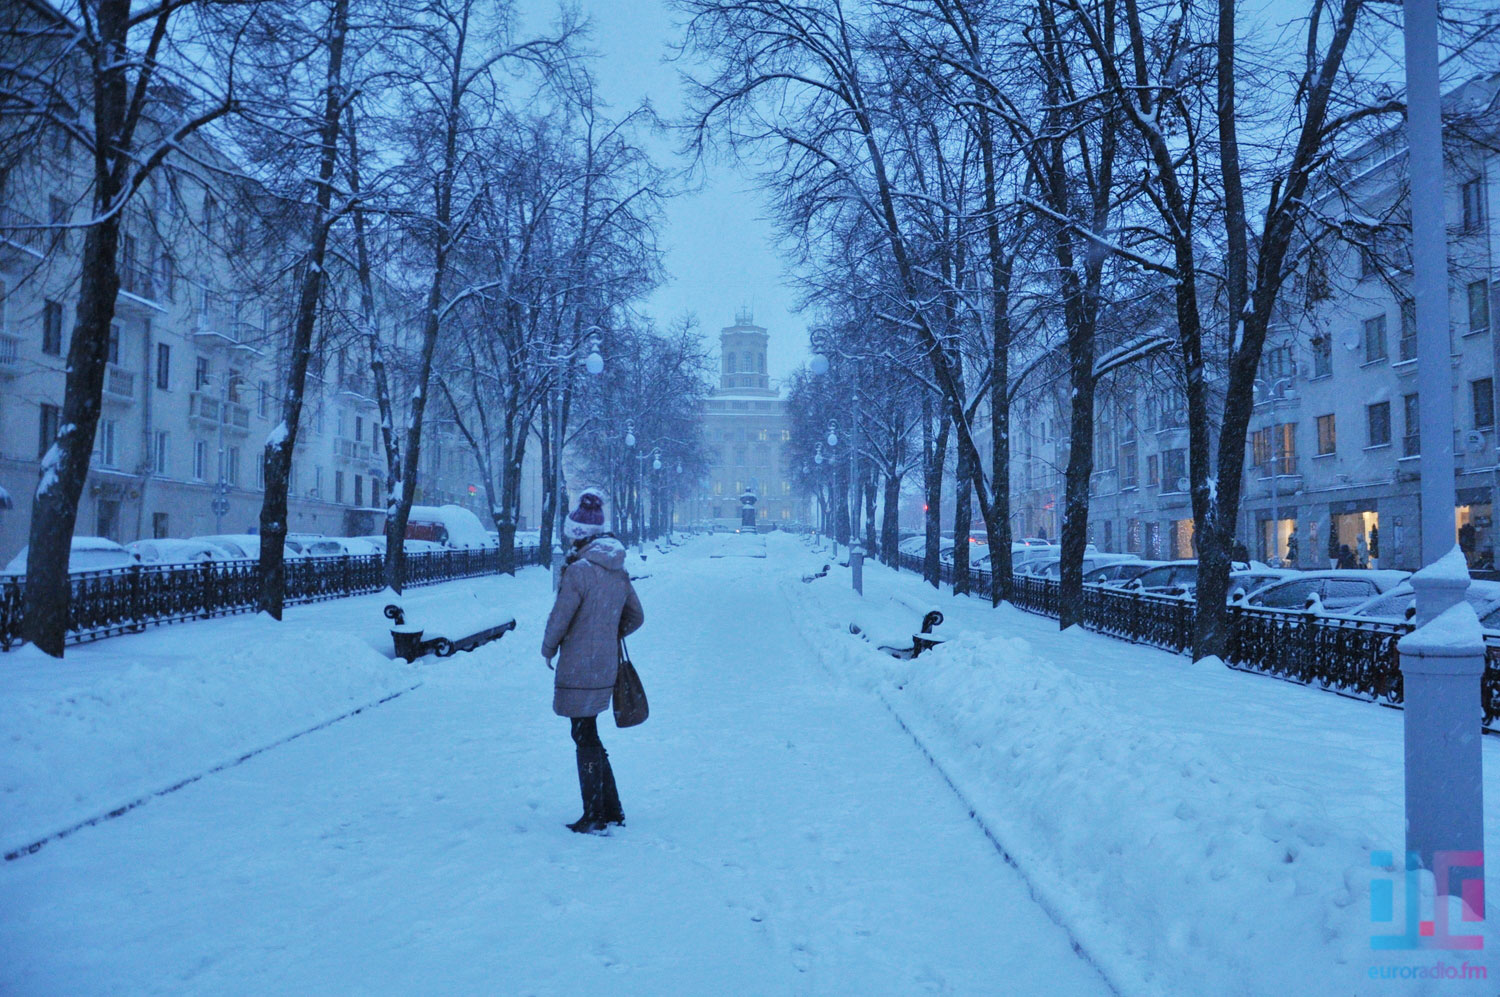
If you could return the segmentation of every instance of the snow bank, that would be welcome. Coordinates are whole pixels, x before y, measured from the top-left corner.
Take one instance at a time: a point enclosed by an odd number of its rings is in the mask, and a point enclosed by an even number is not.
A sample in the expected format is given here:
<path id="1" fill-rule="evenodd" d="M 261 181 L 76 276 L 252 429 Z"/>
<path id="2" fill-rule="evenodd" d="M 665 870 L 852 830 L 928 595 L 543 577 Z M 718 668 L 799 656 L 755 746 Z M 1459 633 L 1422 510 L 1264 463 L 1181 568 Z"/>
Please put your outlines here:
<path id="1" fill-rule="evenodd" d="M 1061 634 L 1055 644 L 997 635 L 1010 611 L 974 611 L 971 600 L 940 595 L 911 578 L 878 567 L 867 576 L 864 601 L 849 592 L 846 572 L 812 585 L 782 583 L 806 634 L 828 667 L 878 691 L 930 752 L 1033 884 L 1040 898 L 1123 992 L 1244 994 L 1363 993 L 1377 977 L 1381 994 L 1493 992 L 1494 983 L 1442 981 L 1371 976 L 1389 967 L 1432 965 L 1442 955 L 1455 967 L 1476 952 L 1372 952 L 1371 935 L 1401 930 L 1372 923 L 1371 883 L 1394 881 L 1399 911 L 1403 885 L 1395 871 L 1371 864 L 1392 842 L 1342 807 L 1334 814 L 1323 797 L 1296 784 L 1318 760 L 1290 756 L 1280 766 L 1293 780 L 1249 771 L 1186 721 L 1176 726 L 1120 706 L 1107 688 L 1052 658 L 1084 644 Z M 932 599 L 949 615 L 948 643 L 912 661 L 898 661 L 849 635 L 839 622 L 886 608 L 898 613 L 891 592 Z M 1298 690 L 1227 672 L 1246 683 L 1247 706 L 1269 696 L 1291 711 Z M 1121 646 L 1121 653 L 1159 654 L 1162 676 L 1202 674 L 1209 661 L 1191 667 L 1183 657 Z M 1289 753 L 1267 729 L 1265 751 Z M 909 612 L 888 626 L 904 628 L 912 622 Z M 1493 951 L 1498 936 L 1491 928 L 1485 947 Z"/>
<path id="2" fill-rule="evenodd" d="M 0 851 L 10 851 L 422 682 L 436 659 L 424 658 L 411 665 L 395 657 L 383 605 L 398 600 L 412 626 L 458 637 L 515 615 L 527 634 L 507 634 L 504 641 L 534 643 L 551 594 L 545 570 L 528 569 L 515 578 L 478 578 L 412 589 L 400 597 L 390 592 L 288 608 L 281 624 L 259 615 L 190 622 L 68 648 L 61 662 L 27 646 L 0 657 L 7 674 L 0 698 Z"/>

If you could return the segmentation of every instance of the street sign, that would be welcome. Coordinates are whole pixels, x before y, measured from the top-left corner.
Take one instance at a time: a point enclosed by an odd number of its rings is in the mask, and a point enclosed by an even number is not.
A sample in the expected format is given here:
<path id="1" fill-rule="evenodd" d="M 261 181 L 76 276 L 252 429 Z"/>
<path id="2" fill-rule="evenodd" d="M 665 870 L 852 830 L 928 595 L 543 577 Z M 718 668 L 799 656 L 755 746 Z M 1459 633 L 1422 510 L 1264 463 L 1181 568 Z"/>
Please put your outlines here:
<path id="1" fill-rule="evenodd" d="M 227 514 L 229 510 L 229 503 L 227 499 L 221 496 L 216 496 L 212 501 L 211 506 L 211 510 L 215 516 L 223 516 Z"/>

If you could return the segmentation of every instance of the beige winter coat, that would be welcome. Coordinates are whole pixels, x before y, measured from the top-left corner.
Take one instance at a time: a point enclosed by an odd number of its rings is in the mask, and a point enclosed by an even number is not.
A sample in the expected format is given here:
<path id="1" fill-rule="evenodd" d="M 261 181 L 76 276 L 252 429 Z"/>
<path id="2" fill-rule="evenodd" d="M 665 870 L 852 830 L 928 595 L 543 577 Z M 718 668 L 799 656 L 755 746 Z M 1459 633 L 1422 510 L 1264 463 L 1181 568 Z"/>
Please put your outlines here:
<path id="1" fill-rule="evenodd" d="M 626 549 L 615 537 L 599 537 L 584 547 L 578 558 L 564 568 L 557 597 L 546 626 L 542 651 L 548 658 L 557 653 L 554 699 L 554 711 L 562 717 L 592 717 L 609 707 L 618 664 L 618 639 L 636 631 L 644 621 L 643 610 L 624 567 Z"/>

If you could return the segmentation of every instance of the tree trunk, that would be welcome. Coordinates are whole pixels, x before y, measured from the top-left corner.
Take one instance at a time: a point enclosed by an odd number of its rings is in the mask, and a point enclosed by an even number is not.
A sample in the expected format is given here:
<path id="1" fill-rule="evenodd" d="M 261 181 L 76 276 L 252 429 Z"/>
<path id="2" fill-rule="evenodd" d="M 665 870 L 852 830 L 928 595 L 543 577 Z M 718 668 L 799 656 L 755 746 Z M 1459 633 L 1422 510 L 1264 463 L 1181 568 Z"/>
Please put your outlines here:
<path id="1" fill-rule="evenodd" d="M 259 520 L 260 533 L 258 610 L 279 621 L 282 617 L 286 577 L 284 543 L 288 528 L 288 489 L 314 329 L 316 324 L 330 224 L 329 212 L 332 201 L 332 182 L 336 166 L 339 127 L 342 117 L 341 65 L 348 18 L 348 0 L 337 0 L 329 45 L 318 182 L 311 242 L 304 267 L 282 404 L 282 421 L 265 441 L 262 458 L 265 488 Z"/>
<path id="2" fill-rule="evenodd" d="M 941 582 L 940 544 L 941 540 L 941 497 L 947 447 L 951 424 L 947 416 L 947 406 L 940 405 L 940 425 L 931 445 L 931 453 L 924 468 L 925 520 L 924 579 L 937 588 Z"/>
<path id="3" fill-rule="evenodd" d="M 28 552 L 23 625 L 25 638 L 49 656 L 63 657 L 71 597 L 69 561 L 79 502 L 85 485 L 101 407 L 110 330 L 120 283 L 117 256 L 124 171 L 115 160 L 128 154 L 118 147 L 125 124 L 128 100 L 126 39 L 131 6 L 128 0 L 104 0 L 97 5 L 98 45 L 92 70 L 94 81 L 93 132 L 97 142 L 94 169 L 93 224 L 86 230 L 81 263 L 80 289 L 74 329 L 69 347 L 63 405 L 56 437 L 43 458 L 33 503 Z"/>
<path id="4" fill-rule="evenodd" d="M 969 458 L 967 451 L 960 448 L 957 460 L 955 504 L 954 508 L 953 587 L 954 594 L 967 594 L 971 588 L 970 570 L 970 526 L 972 518 L 971 496 L 972 492 L 972 483 L 970 479 Z"/>
<path id="5" fill-rule="evenodd" d="M 885 475 L 883 500 L 884 506 L 881 534 L 880 556 L 883 562 L 892 567 L 899 567 L 899 509 L 901 478 L 894 474 Z"/>

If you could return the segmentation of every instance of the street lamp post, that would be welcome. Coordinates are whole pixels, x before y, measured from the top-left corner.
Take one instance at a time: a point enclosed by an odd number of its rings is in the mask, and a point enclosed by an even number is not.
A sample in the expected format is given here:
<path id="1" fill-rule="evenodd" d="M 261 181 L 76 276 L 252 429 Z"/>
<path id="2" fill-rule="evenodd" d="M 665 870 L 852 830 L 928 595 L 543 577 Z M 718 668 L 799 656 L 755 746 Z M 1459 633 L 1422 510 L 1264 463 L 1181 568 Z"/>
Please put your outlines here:
<path id="1" fill-rule="evenodd" d="M 1281 446 L 1282 453 L 1278 455 L 1278 443 L 1281 437 L 1280 427 L 1275 422 L 1280 402 L 1291 397 L 1288 393 L 1292 381 L 1288 376 L 1276 379 L 1268 388 L 1266 381 L 1256 378 L 1253 385 L 1263 396 L 1269 399 L 1272 418 L 1271 431 L 1271 448 L 1272 550 L 1269 555 L 1273 566 L 1279 566 L 1284 562 L 1280 551 L 1279 524 L 1279 478 L 1285 456 L 1285 448 Z"/>
<path id="2" fill-rule="evenodd" d="M 562 529 L 567 512 L 562 500 L 564 483 L 563 466 L 563 438 L 565 431 L 562 412 L 561 397 L 562 379 L 572 367 L 577 349 L 577 345 L 560 359 L 560 371 L 553 384 L 552 433 L 554 451 L 553 458 L 553 491 L 555 508 L 553 518 L 552 583 L 555 591 L 560 585 L 561 572 L 565 557 Z M 592 377 L 602 375 L 604 368 L 604 361 L 599 350 L 598 325 L 585 330 L 590 333 L 589 345 L 590 351 L 584 362 L 585 371 Z"/>

